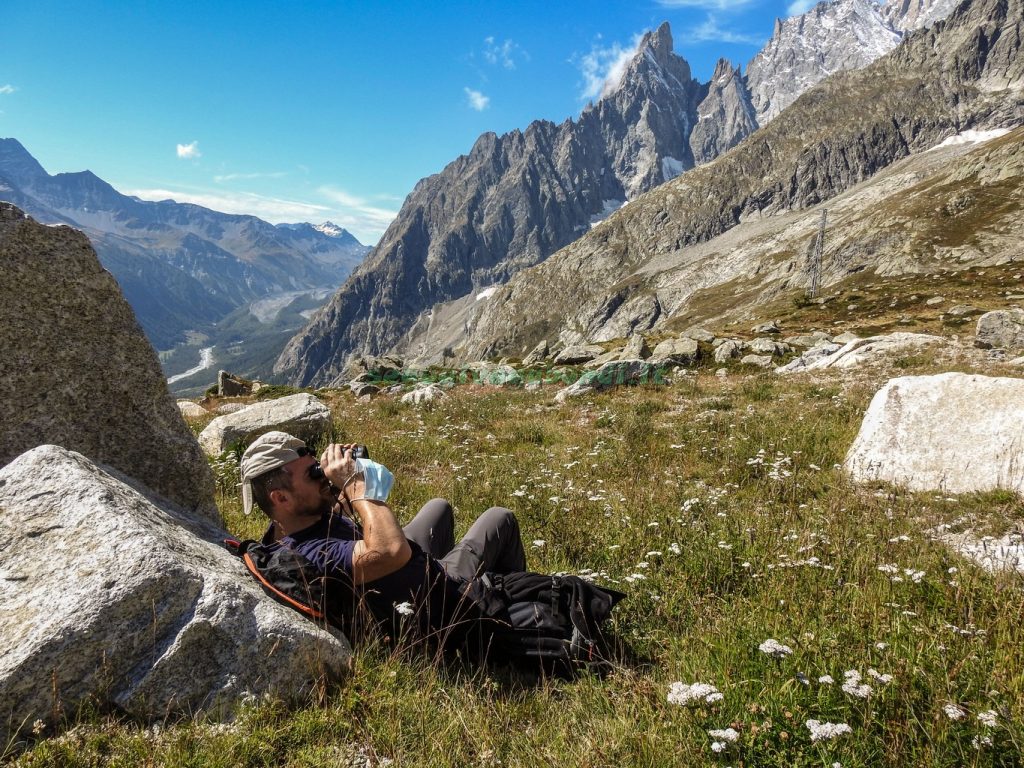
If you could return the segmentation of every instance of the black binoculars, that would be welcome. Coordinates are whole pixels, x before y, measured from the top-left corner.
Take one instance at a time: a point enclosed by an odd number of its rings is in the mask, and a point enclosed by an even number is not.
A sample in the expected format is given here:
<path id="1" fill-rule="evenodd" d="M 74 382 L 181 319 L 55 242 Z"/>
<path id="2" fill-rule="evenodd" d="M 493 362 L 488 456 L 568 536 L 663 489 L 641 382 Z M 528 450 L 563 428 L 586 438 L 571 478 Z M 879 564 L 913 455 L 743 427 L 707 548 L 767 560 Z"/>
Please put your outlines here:
<path id="1" fill-rule="evenodd" d="M 352 447 L 352 456 L 354 459 L 359 458 L 369 459 L 369 453 L 366 445 L 357 444 Z M 315 463 L 309 470 L 309 475 L 312 480 L 322 480 L 325 476 L 323 470 L 319 463 Z"/>

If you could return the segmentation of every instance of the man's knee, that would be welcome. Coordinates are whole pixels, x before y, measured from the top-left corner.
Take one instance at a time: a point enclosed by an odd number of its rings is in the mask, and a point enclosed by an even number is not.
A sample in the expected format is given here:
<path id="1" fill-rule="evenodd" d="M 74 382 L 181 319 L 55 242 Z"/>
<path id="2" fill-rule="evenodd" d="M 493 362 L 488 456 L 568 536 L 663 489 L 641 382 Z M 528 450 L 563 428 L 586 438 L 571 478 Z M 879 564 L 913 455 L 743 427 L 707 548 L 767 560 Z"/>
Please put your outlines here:
<path id="1" fill-rule="evenodd" d="M 519 527 L 518 521 L 514 513 L 509 509 L 502 507 L 491 507 L 484 512 L 481 518 L 486 518 L 494 527 L 505 528 L 518 531 Z"/>

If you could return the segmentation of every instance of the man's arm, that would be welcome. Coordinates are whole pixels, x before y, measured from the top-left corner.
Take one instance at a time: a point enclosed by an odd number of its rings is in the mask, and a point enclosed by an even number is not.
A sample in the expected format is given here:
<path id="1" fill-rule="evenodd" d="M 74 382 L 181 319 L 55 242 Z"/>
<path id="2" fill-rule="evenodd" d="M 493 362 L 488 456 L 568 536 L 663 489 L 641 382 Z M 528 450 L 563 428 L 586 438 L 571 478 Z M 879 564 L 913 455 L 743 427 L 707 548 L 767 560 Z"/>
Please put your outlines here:
<path id="1" fill-rule="evenodd" d="M 410 560 L 412 553 L 411 548 L 391 508 L 384 502 L 364 498 L 365 487 L 361 476 L 351 476 L 358 469 L 351 455 L 351 446 L 332 444 L 325 451 L 320 461 L 325 474 L 342 492 L 350 506 L 359 517 L 363 528 L 363 539 L 356 542 L 352 557 L 352 577 L 355 584 L 360 585 L 386 576 L 400 569 Z"/>

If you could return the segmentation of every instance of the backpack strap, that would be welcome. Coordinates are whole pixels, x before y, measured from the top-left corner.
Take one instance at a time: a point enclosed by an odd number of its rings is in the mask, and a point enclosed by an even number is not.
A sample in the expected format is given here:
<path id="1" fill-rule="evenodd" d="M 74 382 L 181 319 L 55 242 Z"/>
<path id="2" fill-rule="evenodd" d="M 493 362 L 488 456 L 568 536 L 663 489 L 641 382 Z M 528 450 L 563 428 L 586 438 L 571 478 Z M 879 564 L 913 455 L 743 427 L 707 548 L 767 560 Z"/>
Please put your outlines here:
<path id="1" fill-rule="evenodd" d="M 266 593 L 278 601 L 317 621 L 326 621 L 326 614 L 312 605 L 294 598 L 283 591 L 266 578 L 263 571 L 254 559 L 250 550 L 262 549 L 262 543 L 252 540 L 245 540 L 225 539 L 223 543 L 227 550 L 241 559 L 246 568 L 257 581 Z"/>

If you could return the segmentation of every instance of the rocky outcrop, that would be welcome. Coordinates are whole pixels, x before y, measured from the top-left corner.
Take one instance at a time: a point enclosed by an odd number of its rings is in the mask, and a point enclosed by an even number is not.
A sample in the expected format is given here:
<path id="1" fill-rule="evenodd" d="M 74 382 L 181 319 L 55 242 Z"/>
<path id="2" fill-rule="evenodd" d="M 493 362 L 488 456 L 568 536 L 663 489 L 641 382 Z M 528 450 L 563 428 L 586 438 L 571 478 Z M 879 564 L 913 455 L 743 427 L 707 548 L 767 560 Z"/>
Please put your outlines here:
<path id="1" fill-rule="evenodd" d="M 690 322 L 718 318 L 807 285 L 807 248 L 816 233 L 816 212 L 797 213 L 828 200 L 830 222 L 840 219 L 823 265 L 823 284 L 842 279 L 852 271 L 873 268 L 888 274 L 918 270 L 938 259 L 984 263 L 1020 254 L 1013 242 L 1021 229 L 1020 203 L 1011 190 L 1021 176 L 1021 132 L 981 144 L 949 145 L 925 154 L 969 124 L 979 129 L 1024 123 L 1024 94 L 1021 85 L 1021 0 L 980 0 L 961 6 L 951 18 L 909 38 L 904 45 L 862 71 L 838 74 L 815 87 L 769 124 L 723 156 L 648 193 L 545 262 L 514 277 L 492 295 L 463 347 L 467 356 L 515 355 L 535 342 L 538 333 L 567 345 L 583 339 L 604 339 L 607 332 L 626 326 L 642 333 L 684 313 Z M 946 216 L 935 216 L 936 190 L 952 198 L 965 192 L 971 201 L 997 195 L 1007 203 L 959 215 L 954 227 Z M 855 186 L 892 165 L 892 174 L 873 191 Z M 633 301 L 641 297 L 658 304 L 658 317 L 635 313 Z M 700 301 L 717 314 L 701 314 Z M 1015 87 L 995 89 L 1009 80 Z"/>
<path id="2" fill-rule="evenodd" d="M 1024 380 L 953 373 L 892 379 L 875 395 L 864 418 L 860 431 L 845 460 L 846 469 L 856 481 L 886 481 L 915 491 L 934 490 L 944 493 L 963 493 L 1001 488 L 1024 492 Z"/>
<path id="3" fill-rule="evenodd" d="M 606 363 L 596 370 L 587 371 L 574 382 L 557 393 L 555 397 L 556 402 L 563 403 L 569 399 L 619 386 L 647 383 L 664 383 L 661 373 L 650 363 L 640 360 L 621 360 Z"/>
<path id="4" fill-rule="evenodd" d="M 208 455 L 217 455 L 237 443 L 248 443 L 260 435 L 270 431 L 282 431 L 307 441 L 315 440 L 330 428 L 331 418 L 329 408 L 311 394 L 301 393 L 273 400 L 253 404 L 238 411 L 215 418 L 199 435 L 199 443 Z"/>
<path id="5" fill-rule="evenodd" d="M 157 498 L 149 498 L 98 468 L 82 455 L 54 446 L 41 446 L 28 452 L 0 470 L 0 678 L 0 742 L 8 746 L 21 728 L 29 729 L 37 719 L 52 727 L 74 718 L 79 705 L 122 711 L 143 721 L 204 712 L 229 715 L 234 704 L 266 693 L 286 699 L 297 699 L 321 681 L 344 674 L 351 653 L 347 641 L 334 630 L 327 631 L 267 597 L 237 559 L 222 548 L 220 531 Z"/>
<path id="6" fill-rule="evenodd" d="M 58 444 L 110 466 L 177 504 L 218 521 L 212 474 L 165 383 L 157 356 L 147 341 L 112 276 L 102 268 L 86 236 L 70 227 L 41 225 L 10 204 L 0 203 L 0 327 L 4 328 L 0 368 L 0 466 L 25 451 L 45 443 Z"/>
<path id="7" fill-rule="evenodd" d="M 698 121 L 691 134 L 689 141 L 695 164 L 700 165 L 710 161 L 727 151 L 756 130 L 758 126 L 749 91 L 738 67 L 734 68 L 726 59 L 719 59 L 710 83 L 707 96 L 698 108 Z"/>
<path id="8" fill-rule="evenodd" d="M 838 345 L 823 345 L 810 350 L 788 364 L 777 369 L 777 373 L 786 373 L 834 368 L 845 369 L 857 367 L 887 357 L 918 352 L 926 347 L 946 343 L 943 337 L 928 334 L 895 333 L 853 340 L 836 349 Z M 836 350 L 830 353 L 826 353 L 828 349 Z"/>

